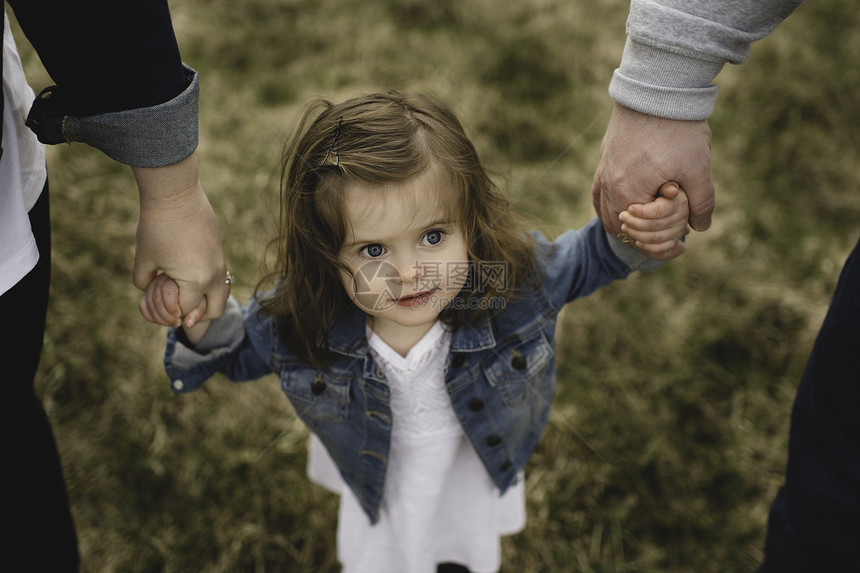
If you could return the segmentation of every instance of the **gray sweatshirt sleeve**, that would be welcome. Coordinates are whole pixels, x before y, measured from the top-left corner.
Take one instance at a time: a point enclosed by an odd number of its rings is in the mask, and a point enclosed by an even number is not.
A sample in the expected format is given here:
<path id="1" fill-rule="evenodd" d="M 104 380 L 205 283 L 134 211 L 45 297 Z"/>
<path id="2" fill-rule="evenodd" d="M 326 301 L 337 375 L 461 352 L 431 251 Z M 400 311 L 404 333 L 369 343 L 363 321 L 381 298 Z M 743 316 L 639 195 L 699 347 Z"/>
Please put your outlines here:
<path id="1" fill-rule="evenodd" d="M 711 114 L 718 88 L 711 84 L 726 62 L 741 64 L 748 58 L 751 43 L 766 36 L 801 4 L 803 0 L 632 0 L 627 23 L 627 38 L 620 67 L 615 71 L 609 89 L 611 97 L 620 104 L 643 113 L 670 119 L 689 120 L 704 120 Z"/>

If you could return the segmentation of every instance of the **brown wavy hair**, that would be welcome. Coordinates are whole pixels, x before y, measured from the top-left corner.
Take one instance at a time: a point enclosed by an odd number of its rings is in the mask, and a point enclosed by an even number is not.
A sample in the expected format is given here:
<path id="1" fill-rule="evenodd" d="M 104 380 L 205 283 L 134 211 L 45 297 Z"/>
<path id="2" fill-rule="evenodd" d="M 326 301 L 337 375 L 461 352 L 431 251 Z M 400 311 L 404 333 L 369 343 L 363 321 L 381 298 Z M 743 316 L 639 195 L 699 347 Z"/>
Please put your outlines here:
<path id="1" fill-rule="evenodd" d="M 328 347 L 329 336 L 336 321 L 354 306 L 342 285 L 341 272 L 350 270 L 338 259 L 347 234 L 343 190 L 351 183 L 382 184 L 409 180 L 431 167 L 442 167 L 455 184 L 445 202 L 450 217 L 457 222 L 465 237 L 472 270 L 483 263 L 505 263 L 504 285 L 491 281 L 471 281 L 481 288 L 464 288 L 458 296 L 461 304 L 450 304 L 439 317 L 452 328 L 480 322 L 492 306 L 479 304 L 482 297 L 506 303 L 535 272 L 533 241 L 522 229 L 521 218 L 489 177 L 459 120 L 450 108 L 428 96 L 391 92 L 366 95 L 336 105 L 322 99 L 309 103 L 284 147 L 281 177 L 279 234 L 272 244 L 275 255 L 274 267 L 260 285 L 274 283 L 273 289 L 260 300 L 261 311 L 276 318 L 280 342 L 299 359 L 322 369 L 334 358 Z"/>

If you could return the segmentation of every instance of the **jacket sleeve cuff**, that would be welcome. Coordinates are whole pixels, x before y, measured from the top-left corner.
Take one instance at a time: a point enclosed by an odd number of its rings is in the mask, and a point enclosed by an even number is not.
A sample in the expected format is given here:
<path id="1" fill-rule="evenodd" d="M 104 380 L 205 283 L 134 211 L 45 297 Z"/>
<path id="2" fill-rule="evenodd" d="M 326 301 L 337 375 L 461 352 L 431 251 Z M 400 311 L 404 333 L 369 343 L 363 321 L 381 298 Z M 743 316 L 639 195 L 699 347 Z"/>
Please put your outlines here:
<path id="1" fill-rule="evenodd" d="M 203 338 L 197 345 L 192 348 L 183 332 L 179 330 L 170 329 L 170 337 L 175 338 L 178 343 L 175 348 L 171 362 L 175 366 L 179 368 L 189 368 L 211 359 L 214 351 L 231 351 L 240 344 L 244 336 L 243 316 L 241 307 L 236 299 L 230 297 L 228 301 L 223 315 L 212 321 Z"/>
<path id="2" fill-rule="evenodd" d="M 174 164 L 186 158 L 196 149 L 198 142 L 198 117 L 199 77 L 196 71 L 183 64 L 185 74 L 189 81 L 188 87 L 173 99 L 155 106 L 81 117 L 65 116 L 62 121 L 63 134 L 68 142 L 77 141 L 86 143 L 100 150 L 116 161 L 136 167 L 160 167 Z"/>
<path id="3" fill-rule="evenodd" d="M 649 272 L 664 266 L 667 262 L 651 259 L 644 254 L 624 244 L 616 237 L 606 232 L 607 240 L 612 251 L 616 256 L 620 260 L 633 270 L 644 272 Z"/>
<path id="4" fill-rule="evenodd" d="M 708 118 L 712 112 L 717 95 L 717 87 L 711 84 L 723 67 L 724 62 L 702 60 L 690 55 L 668 51 L 642 43 L 628 37 L 625 47 L 620 68 L 615 71 L 609 87 L 610 96 L 619 104 L 645 114 L 675 120 L 703 120 Z"/>
<path id="5" fill-rule="evenodd" d="M 182 330 L 168 328 L 168 337 L 164 360 L 166 371 L 171 382 L 171 389 L 177 393 L 185 393 L 198 389 L 210 377 L 217 372 L 224 357 L 241 345 L 244 338 L 244 324 L 241 306 L 232 296 L 228 301 L 224 314 L 220 318 L 213 320 L 203 339 L 195 347 L 191 347 Z"/>

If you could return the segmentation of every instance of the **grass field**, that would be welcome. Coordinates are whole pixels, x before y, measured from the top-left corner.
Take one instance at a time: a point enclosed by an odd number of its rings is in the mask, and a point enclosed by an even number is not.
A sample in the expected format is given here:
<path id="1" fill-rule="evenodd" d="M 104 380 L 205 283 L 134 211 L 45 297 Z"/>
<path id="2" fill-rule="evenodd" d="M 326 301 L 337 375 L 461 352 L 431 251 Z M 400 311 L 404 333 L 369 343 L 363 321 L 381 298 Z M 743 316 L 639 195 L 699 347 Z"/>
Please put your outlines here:
<path id="1" fill-rule="evenodd" d="M 689 237 L 687 255 L 651 275 L 633 277 L 567 307 L 559 327 L 558 365 L 559 393 L 551 423 L 527 470 L 528 529 L 504 542 L 504 572 L 752 572 L 761 559 L 768 506 L 783 478 L 790 402 L 843 261 L 858 237 L 860 160 L 860 38 L 856 3 L 845 0 L 808 2 L 769 38 L 755 45 L 749 63 L 723 71 L 717 109 L 711 120 L 718 202 L 712 230 Z M 272 379 L 236 386 L 216 377 L 201 392 L 173 397 L 161 365 L 164 331 L 140 319 L 130 278 L 137 209 L 136 191 L 129 171 L 81 144 L 49 149 L 54 231 L 52 301 L 38 386 L 59 440 L 86 572 L 337 572 L 334 543 L 337 500 L 306 480 L 306 433 Z M 261 275 L 263 247 L 273 231 L 279 146 L 304 99 L 318 94 L 337 99 L 390 87 L 434 93 L 456 106 L 483 158 L 515 201 L 547 235 L 584 223 L 593 215 L 589 190 L 611 104 L 605 89 L 622 51 L 627 3 L 620 0 L 524 0 L 516 2 L 425 0 L 174 0 L 171 5 L 183 58 L 201 72 L 201 178 L 221 221 L 237 297 L 244 301 Z M 19 33 L 24 63 L 36 92 L 51 82 Z"/>

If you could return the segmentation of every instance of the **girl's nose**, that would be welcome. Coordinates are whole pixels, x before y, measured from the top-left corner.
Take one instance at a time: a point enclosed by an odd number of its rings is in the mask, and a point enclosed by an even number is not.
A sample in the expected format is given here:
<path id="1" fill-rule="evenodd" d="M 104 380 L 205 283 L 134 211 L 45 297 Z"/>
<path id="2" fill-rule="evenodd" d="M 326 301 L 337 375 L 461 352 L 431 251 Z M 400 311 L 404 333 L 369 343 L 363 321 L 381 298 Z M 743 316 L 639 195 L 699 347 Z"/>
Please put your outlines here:
<path id="1" fill-rule="evenodd" d="M 421 263 L 413 256 L 405 256 L 394 262 L 400 276 L 402 283 L 407 284 L 411 284 L 420 278 L 421 274 Z"/>

